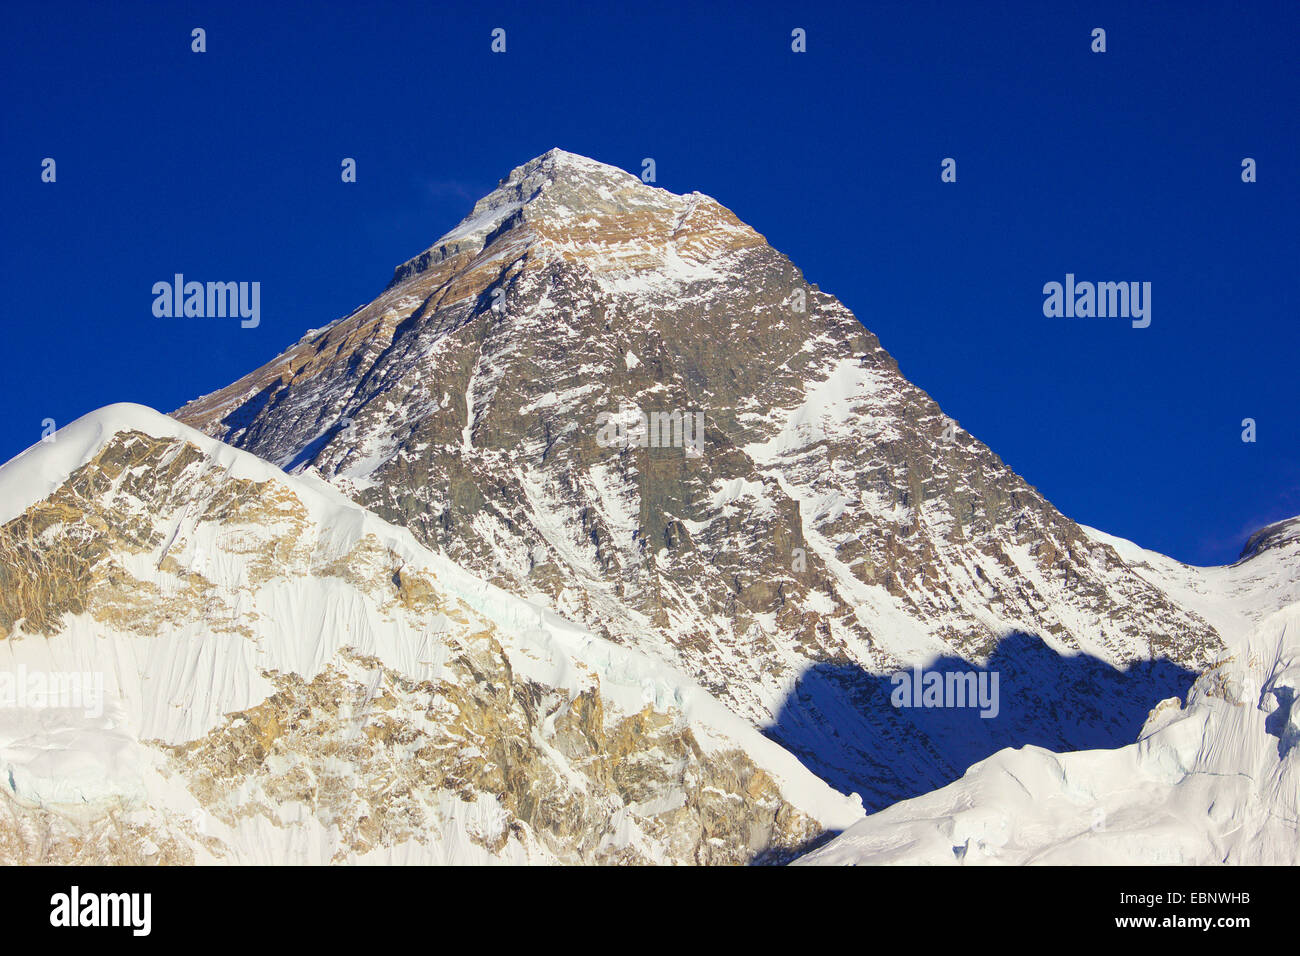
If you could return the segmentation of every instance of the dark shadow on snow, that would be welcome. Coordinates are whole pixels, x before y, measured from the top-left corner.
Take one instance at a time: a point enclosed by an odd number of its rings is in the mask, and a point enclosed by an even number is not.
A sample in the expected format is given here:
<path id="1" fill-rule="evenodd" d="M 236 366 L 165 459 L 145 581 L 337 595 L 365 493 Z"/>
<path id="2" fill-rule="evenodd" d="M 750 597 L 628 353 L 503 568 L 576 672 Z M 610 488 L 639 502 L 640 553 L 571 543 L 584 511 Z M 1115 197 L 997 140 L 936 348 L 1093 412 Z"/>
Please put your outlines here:
<path id="1" fill-rule="evenodd" d="M 334 437 L 340 433 L 345 427 L 344 423 L 341 421 L 336 423 L 323 433 L 303 447 L 283 468 L 284 472 L 292 473 L 295 468 L 314 461 L 316 457 Z"/>
<path id="2" fill-rule="evenodd" d="M 1001 641 L 986 664 L 979 667 L 953 655 L 930 662 L 922 672 L 998 674 L 999 713 L 983 719 L 978 707 L 900 708 L 890 703 L 895 684 L 889 675 L 872 675 L 854 663 L 822 662 L 806 670 L 765 734 L 795 754 L 806 767 L 843 793 L 858 792 L 868 813 L 936 789 L 960 778 L 971 765 L 1004 748 L 1033 745 L 1056 752 L 1120 747 L 1134 742 L 1152 707 L 1163 699 L 1184 696 L 1197 674 L 1167 660 L 1135 663 L 1123 671 L 1089 655 L 1061 656 L 1034 635 L 1014 634 Z"/>
<path id="3" fill-rule="evenodd" d="M 1296 702 L 1296 692 L 1290 687 L 1279 685 L 1272 688 L 1272 692 L 1277 702 L 1277 707 L 1265 719 L 1265 731 L 1278 738 L 1278 755 L 1283 760 L 1298 741 L 1297 735 L 1291 730 L 1291 714 Z"/>

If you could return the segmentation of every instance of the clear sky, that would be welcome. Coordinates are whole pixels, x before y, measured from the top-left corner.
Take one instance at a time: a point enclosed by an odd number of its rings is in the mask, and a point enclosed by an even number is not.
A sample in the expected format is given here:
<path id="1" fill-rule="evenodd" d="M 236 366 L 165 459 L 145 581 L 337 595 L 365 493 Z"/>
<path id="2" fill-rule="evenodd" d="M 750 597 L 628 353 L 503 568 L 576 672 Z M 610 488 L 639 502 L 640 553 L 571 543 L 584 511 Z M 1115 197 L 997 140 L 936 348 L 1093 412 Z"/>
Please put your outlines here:
<path id="1" fill-rule="evenodd" d="M 1297 420 L 1300 110 L 1300 4 L 1292 2 L 984 3 L 495 4 L 474 3 L 6 3 L 0 18 L 4 112 L 0 176 L 4 245 L 2 461 L 39 439 L 44 418 L 63 424 L 106 403 L 131 400 L 166 411 L 231 382 L 299 338 L 376 296 L 399 264 L 453 225 L 513 167 L 556 145 L 639 173 L 643 157 L 656 159 L 659 186 L 708 193 L 735 211 L 876 332 L 909 377 L 1071 517 L 1196 564 L 1232 561 L 1252 528 L 1300 512 L 1300 424 Z M 229 319 L 155 319 L 151 287 L 178 272 L 195 279 L 260 281 L 262 324 L 250 330 Z M 1135 330 L 1125 319 L 1045 318 L 1043 286 L 1070 273 L 1082 280 L 1151 282 L 1151 327 Z M 341 182 L 342 158 L 357 159 L 357 183 Z M 957 160 L 957 182 L 940 182 L 940 161 Z M 1257 160 L 1257 183 L 1241 182 L 1242 158 Z M 206 53 L 191 53 L 192 28 L 206 29 Z M 807 53 L 791 52 L 793 28 L 806 29 Z M 506 53 L 490 52 L 495 27 L 506 29 Z M 56 159 L 56 182 L 41 182 L 43 158 Z M 1090 51 L 1095 27 L 1106 29 L 1106 53 Z M 1256 419 L 1257 442 L 1240 440 L 1246 417 Z"/>

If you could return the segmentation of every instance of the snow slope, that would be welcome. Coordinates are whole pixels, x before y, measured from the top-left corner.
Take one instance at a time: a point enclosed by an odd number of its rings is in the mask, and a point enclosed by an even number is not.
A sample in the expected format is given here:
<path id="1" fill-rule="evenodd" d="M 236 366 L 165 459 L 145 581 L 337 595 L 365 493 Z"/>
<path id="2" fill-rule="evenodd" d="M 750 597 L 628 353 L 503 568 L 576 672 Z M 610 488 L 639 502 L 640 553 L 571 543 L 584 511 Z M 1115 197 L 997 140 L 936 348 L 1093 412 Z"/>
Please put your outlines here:
<path id="1" fill-rule="evenodd" d="M 1256 535 L 1270 546 L 1250 548 L 1236 565 L 1218 568 L 1193 568 L 1089 528 L 1089 533 L 1111 545 L 1145 577 L 1210 622 L 1225 636 L 1230 656 L 1198 678 L 1184 703 L 1174 697 L 1154 708 L 1137 742 L 1123 748 L 1058 754 L 1034 747 L 1003 750 L 970 768 L 961 779 L 938 791 L 899 803 L 869 817 L 798 863 L 807 865 L 934 864 L 1209 864 L 1294 865 L 1300 862 L 1300 750 L 1300 710 L 1295 704 L 1300 675 L 1300 554 L 1291 519 Z"/>
<path id="2" fill-rule="evenodd" d="M 1141 547 L 1133 542 L 1084 526 L 1084 531 L 1094 540 L 1111 546 L 1137 574 L 1167 594 L 1172 600 L 1207 620 L 1220 634 L 1229 648 L 1239 647 L 1266 616 L 1300 601 L 1300 518 L 1292 518 L 1261 529 L 1252 538 L 1235 564 L 1219 567 L 1194 567 Z"/>
<path id="3" fill-rule="evenodd" d="M 384 749 L 385 760 L 403 760 L 391 739 L 371 740 L 365 713 L 374 711 L 404 735 L 436 740 L 460 734 L 457 753 L 471 757 L 495 730 L 467 715 L 463 700 L 510 683 L 505 701 L 488 707 L 487 721 L 506 723 L 521 694 L 542 696 L 551 714 L 540 726 L 505 735 L 505 745 L 524 747 L 544 779 L 518 783 L 536 792 L 553 786 L 556 800 L 611 800 L 564 750 L 575 748 L 562 725 L 569 716 L 583 722 L 585 736 L 620 727 L 619 750 L 605 757 L 652 767 L 618 792 L 645 789 L 646 800 L 616 799 L 605 812 L 604 847 L 663 862 L 682 858 L 663 820 L 700 798 L 688 782 L 724 765 L 773 780 L 781 804 L 814 822 L 810 834 L 852 823 L 862 811 L 691 681 L 650 656 L 601 639 L 544 608 L 482 582 L 307 473 L 294 476 L 142 406 L 120 404 L 86 415 L 0 468 L 6 562 L 19 584 L 8 597 L 28 614 L 10 621 L 0 653 L 0 674 L 92 675 L 103 684 L 98 707 L 0 706 L 0 859 L 23 856 L 42 827 L 65 847 L 80 848 L 108 815 L 135 820 L 148 847 L 202 862 L 519 861 L 572 857 L 592 834 L 566 832 L 542 841 L 489 791 L 420 779 L 408 783 L 422 822 L 401 838 L 388 834 L 345 840 L 317 792 L 347 745 Z M 231 777 L 237 792 L 211 792 L 244 728 L 318 693 L 321 699 L 294 719 L 315 728 L 292 747 L 257 743 L 258 762 Z M 38 612 L 54 586 L 42 563 L 66 544 L 73 554 L 98 554 L 73 608 L 60 608 L 50 633 L 40 631 Z M 396 812 L 382 801 L 391 764 L 338 770 L 377 792 L 357 819 Z M 285 782 L 305 772 L 318 780 L 312 798 L 283 799 Z M 357 691 L 362 731 L 337 699 Z M 586 700 L 599 707 L 594 728 L 584 710 Z M 16 545 L 35 535 L 40 545 L 25 552 Z M 289 739 L 295 727 L 278 726 L 273 733 Z M 477 768 L 491 775 L 491 754 Z M 274 555 L 264 575 L 257 560 Z"/>

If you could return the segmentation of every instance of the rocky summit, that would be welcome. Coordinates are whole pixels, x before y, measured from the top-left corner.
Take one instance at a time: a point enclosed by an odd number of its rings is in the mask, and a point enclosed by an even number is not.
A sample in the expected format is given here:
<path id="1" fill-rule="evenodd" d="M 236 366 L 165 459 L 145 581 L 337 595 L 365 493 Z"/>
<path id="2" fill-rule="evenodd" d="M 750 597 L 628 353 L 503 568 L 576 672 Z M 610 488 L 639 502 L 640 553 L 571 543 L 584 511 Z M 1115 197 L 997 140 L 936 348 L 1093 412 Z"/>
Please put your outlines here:
<path id="1" fill-rule="evenodd" d="M 67 765 L 13 758 L 0 816 L 0 853 L 22 859 L 348 861 L 783 862 L 854 827 L 822 860 L 869 859 L 861 817 L 940 790 L 1006 747 L 1057 753 L 1132 745 L 1161 701 L 1179 697 L 1246 646 L 1238 640 L 1298 577 L 1294 563 L 1249 556 L 1294 551 L 1290 529 L 1257 536 L 1228 597 L 1191 570 L 1070 521 L 915 385 L 857 318 L 720 203 L 701 193 L 677 196 L 611 166 L 555 149 L 513 170 L 460 224 L 401 265 L 376 300 L 321 328 L 235 383 L 163 416 L 122 405 L 90 416 L 0 469 L 0 488 L 20 489 L 0 531 L 0 633 L 34 665 L 93 667 L 110 673 L 107 716 L 72 715 L 37 739 L 75 739 L 111 773 L 89 796 Z M 996 707 L 929 706 L 926 675 L 958 676 L 1000 695 Z M 904 707 L 893 697 L 904 671 L 919 699 Z"/>

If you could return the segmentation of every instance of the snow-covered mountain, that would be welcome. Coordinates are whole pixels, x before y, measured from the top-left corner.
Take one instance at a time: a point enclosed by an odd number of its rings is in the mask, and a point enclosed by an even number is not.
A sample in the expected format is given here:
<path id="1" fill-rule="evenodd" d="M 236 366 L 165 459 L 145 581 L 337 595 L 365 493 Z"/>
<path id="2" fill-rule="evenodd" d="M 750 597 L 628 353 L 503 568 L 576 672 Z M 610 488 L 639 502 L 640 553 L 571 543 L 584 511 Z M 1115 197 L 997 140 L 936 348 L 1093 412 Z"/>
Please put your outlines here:
<path id="1" fill-rule="evenodd" d="M 267 365 L 166 417 L 135 405 L 91 413 L 0 468 L 0 689 L 36 674 L 103 684 L 92 705 L 0 707 L 0 861 L 192 862 L 782 862 L 812 848 L 809 862 L 1109 859 L 1166 841 L 1180 859 L 1283 859 L 1257 846 L 1296 831 L 1292 701 L 1296 602 L 1300 600 L 1300 520 L 1262 530 L 1233 568 L 1196 570 L 1070 521 L 911 383 L 863 324 L 720 203 L 700 193 L 679 197 L 604 164 L 555 149 L 515 170 L 456 227 L 398 269 L 376 301 L 306 336 Z M 992 707 L 899 707 L 892 698 L 898 672 L 957 677 L 996 691 Z"/>
<path id="2" fill-rule="evenodd" d="M 1300 668 L 1300 523 L 1294 519 L 1268 527 L 1252 538 L 1238 563 L 1226 568 L 1191 568 L 1102 534 L 1143 573 L 1205 615 L 1229 637 L 1231 656 L 1199 677 L 1184 701 L 1172 697 L 1154 708 L 1138 740 L 1124 748 L 1056 754 L 1034 747 L 1000 751 L 942 790 L 901 802 L 873 815 L 799 862 L 811 865 L 906 863 L 941 864 L 1022 863 L 1296 865 L 1300 860 L 1300 708 L 1295 704 Z"/>
<path id="3" fill-rule="evenodd" d="M 178 419 L 293 472 L 313 471 L 363 505 L 468 568 L 621 644 L 638 647 L 690 676 L 844 792 L 858 792 L 872 809 L 943 785 L 998 748 L 1030 741 L 1060 749 L 1128 743 L 1153 702 L 1180 691 L 1223 652 L 1215 629 L 1130 568 L 1109 543 L 1084 534 L 904 377 L 870 331 L 731 212 L 704 194 L 674 195 L 614 168 L 555 149 L 515 170 L 452 231 L 399 268 L 377 300 L 305 338 L 269 364 L 176 412 Z M 888 673 L 917 664 L 999 671 L 1008 705 L 1001 720 L 904 716 L 881 701 Z M 681 425 L 703 420 L 703 440 L 611 444 L 601 428 L 676 413 Z"/>
<path id="4" fill-rule="evenodd" d="M 0 860 L 7 862 L 744 862 L 781 859 L 862 815 L 857 803 L 838 794 L 693 683 L 632 648 L 617 646 L 469 575 L 310 475 L 296 477 L 141 406 L 116 405 L 84 417 L 0 468 L 0 684 L 19 697 L 0 709 Z"/>

